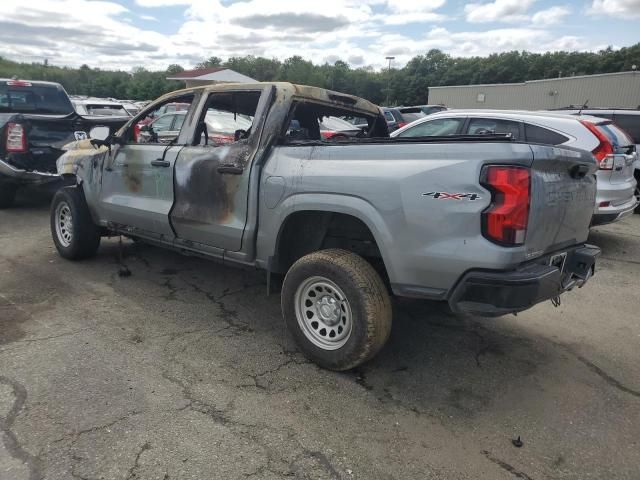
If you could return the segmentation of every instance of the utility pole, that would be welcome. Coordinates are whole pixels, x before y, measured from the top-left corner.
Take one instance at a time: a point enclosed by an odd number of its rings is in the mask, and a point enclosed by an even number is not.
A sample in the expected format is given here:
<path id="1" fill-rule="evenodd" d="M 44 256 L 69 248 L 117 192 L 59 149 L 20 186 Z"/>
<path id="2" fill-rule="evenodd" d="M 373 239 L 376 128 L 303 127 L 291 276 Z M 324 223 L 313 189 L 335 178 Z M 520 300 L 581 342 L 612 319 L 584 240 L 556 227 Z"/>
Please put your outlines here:
<path id="1" fill-rule="evenodd" d="M 386 106 L 389 106 L 390 89 L 391 71 L 391 65 L 392 61 L 396 58 L 393 56 L 387 56 L 386 59 L 389 63 L 388 70 L 387 89 Z"/>

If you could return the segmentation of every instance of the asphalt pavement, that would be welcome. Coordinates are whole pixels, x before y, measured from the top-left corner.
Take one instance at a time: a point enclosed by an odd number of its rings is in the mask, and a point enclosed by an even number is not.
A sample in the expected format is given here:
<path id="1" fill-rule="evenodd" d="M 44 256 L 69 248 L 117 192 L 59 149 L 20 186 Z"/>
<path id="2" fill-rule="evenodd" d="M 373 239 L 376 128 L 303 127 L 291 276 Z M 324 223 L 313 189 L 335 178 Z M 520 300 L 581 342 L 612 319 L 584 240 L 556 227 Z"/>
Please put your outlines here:
<path id="1" fill-rule="evenodd" d="M 350 373 L 324 372 L 301 356 L 282 322 L 278 295 L 267 296 L 264 272 L 235 269 L 126 240 L 123 259 L 132 276 L 120 277 L 117 239 L 104 240 L 96 258 L 74 264 L 58 257 L 49 235 L 48 196 L 26 192 L 14 208 L 0 212 L 0 480 L 119 479 L 443 479 L 640 479 L 640 214 L 593 231 L 589 240 L 604 250 L 595 276 L 585 287 L 565 295 L 558 309 L 547 302 L 519 315 L 490 319 L 452 316 L 441 304 L 395 300 L 393 329 L 389 344 L 373 361 Z"/>

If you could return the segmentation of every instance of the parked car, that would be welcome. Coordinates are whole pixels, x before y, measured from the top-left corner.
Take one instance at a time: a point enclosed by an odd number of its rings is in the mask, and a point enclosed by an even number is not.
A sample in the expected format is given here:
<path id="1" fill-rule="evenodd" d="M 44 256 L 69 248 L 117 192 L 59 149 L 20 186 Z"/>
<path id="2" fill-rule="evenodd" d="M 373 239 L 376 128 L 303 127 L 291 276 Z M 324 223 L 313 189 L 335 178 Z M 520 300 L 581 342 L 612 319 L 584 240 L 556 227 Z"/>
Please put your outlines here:
<path id="1" fill-rule="evenodd" d="M 500 110 L 449 110 L 444 112 L 433 114 L 415 122 L 393 133 L 392 136 L 400 138 L 428 136 L 443 136 L 457 134 L 488 134 L 503 133 L 510 134 L 514 139 L 521 141 L 579 148 L 593 153 L 599 164 L 597 175 L 598 187 L 594 210 L 593 225 L 598 225 L 614 222 L 632 213 L 638 204 L 635 194 L 637 182 L 634 177 L 634 163 L 637 158 L 636 148 L 630 137 L 610 120 L 586 115 L 570 115 L 558 113 Z"/>
<path id="2" fill-rule="evenodd" d="M 423 110 L 419 107 L 398 107 L 398 110 L 401 114 L 403 118 L 403 123 L 407 124 L 417 120 L 426 116 L 427 114 L 423 112 Z"/>
<path id="3" fill-rule="evenodd" d="M 156 111 L 152 111 L 136 122 L 141 126 L 150 124 L 153 120 L 165 114 L 170 113 L 185 111 L 189 108 L 189 104 L 177 103 L 173 103 L 164 105 Z"/>
<path id="4" fill-rule="evenodd" d="M 349 123 L 359 130 L 368 129 L 368 118 L 350 115 L 339 116 L 340 119 L 345 121 Z"/>
<path id="5" fill-rule="evenodd" d="M 123 104 L 105 99 L 93 98 L 72 98 L 72 103 L 76 112 L 80 115 L 89 116 L 100 116 L 123 117 L 128 117 L 132 116 L 125 108 Z"/>
<path id="6" fill-rule="evenodd" d="M 53 241 L 60 255 L 71 260 L 96 255 L 102 235 L 121 234 L 185 253 L 220 259 L 226 263 L 266 269 L 268 290 L 274 275 L 285 275 L 280 296 L 284 319 L 303 353 L 325 369 L 348 370 L 375 356 L 390 336 L 392 310 L 389 294 L 446 301 L 454 311 L 493 316 L 522 311 L 584 284 L 592 275 L 599 248 L 586 245 L 596 189 L 596 163 L 590 152 L 513 141 L 507 135 L 481 135 L 452 138 L 390 138 L 379 107 L 363 99 L 323 89 L 284 83 L 250 84 L 221 84 L 192 88 L 165 95 L 140 114 L 153 112 L 172 102 L 189 103 L 188 122 L 184 121 L 174 145 L 135 142 L 135 118 L 108 139 L 81 142 L 57 161 L 59 174 L 76 178 L 76 186 L 60 189 L 52 201 L 51 226 Z M 210 109 L 252 119 L 252 125 L 230 143 L 214 145 L 201 141 Z M 331 142 L 321 136 L 319 118 L 336 115 L 367 118 L 367 137 Z M 307 138 L 287 137 L 293 121 L 308 133 Z"/>
<path id="7" fill-rule="evenodd" d="M 404 126 L 409 123 L 404 117 L 398 108 L 384 107 L 382 109 L 385 119 L 386 119 L 389 132 L 392 132 Z"/>
<path id="8" fill-rule="evenodd" d="M 424 106 L 398 107 L 390 108 L 384 107 L 383 111 L 389 127 L 389 131 L 392 132 L 427 115 L 444 110 L 447 108 L 439 105 L 422 105 Z"/>
<path id="9" fill-rule="evenodd" d="M 323 139 L 342 140 L 352 137 L 360 136 L 364 135 L 363 129 L 367 128 L 366 118 L 361 119 L 364 123 L 359 127 L 341 118 L 330 116 L 325 116 L 319 123 L 320 133 Z M 287 134 L 287 138 L 309 138 L 310 134 L 307 130 L 303 130 L 300 124 L 297 120 L 293 120 L 290 124 Z"/>
<path id="10" fill-rule="evenodd" d="M 53 184 L 60 181 L 56 168 L 56 160 L 62 153 L 63 146 L 74 140 L 87 138 L 94 127 L 102 126 L 107 129 L 116 130 L 126 123 L 127 118 L 108 118 L 81 116 L 76 113 L 66 92 L 59 83 L 10 79 L 0 79 L 0 208 L 7 208 L 12 205 L 18 189 L 29 184 Z"/>
<path id="11" fill-rule="evenodd" d="M 332 116 L 325 116 L 320 122 L 320 133 L 324 139 L 341 140 L 351 137 L 355 137 L 363 135 L 363 130 L 338 117 Z"/>
<path id="12" fill-rule="evenodd" d="M 421 105 L 413 107 L 411 108 L 419 108 L 425 115 L 429 115 L 435 113 L 448 110 L 447 109 L 447 107 L 443 105 L 438 104 L 434 104 L 432 105 Z"/>
<path id="13" fill-rule="evenodd" d="M 252 122 L 251 118 L 223 111 L 217 111 L 210 109 L 205 116 L 204 121 L 207 127 L 206 132 L 202 132 L 203 140 L 205 135 L 212 144 L 221 144 L 234 142 L 237 131 L 245 131 L 251 127 Z M 182 110 L 171 113 L 167 113 L 155 118 L 152 122 L 147 125 L 141 126 L 137 138 L 137 143 L 169 143 L 176 140 L 179 134 L 187 114 L 187 110 Z"/>
<path id="14" fill-rule="evenodd" d="M 137 115 L 140 111 L 140 108 L 133 103 L 129 102 L 122 102 L 122 105 L 128 114 L 128 115 L 132 117 Z"/>
<path id="15" fill-rule="evenodd" d="M 624 109 L 594 108 L 590 107 L 586 108 L 572 106 L 562 109 L 554 110 L 554 112 L 561 113 L 567 113 L 572 115 L 585 114 L 612 120 L 615 124 L 626 132 L 633 140 L 636 145 L 636 152 L 640 152 L 640 115 L 640 109 Z M 636 190 L 636 196 L 640 201 L 640 153 L 635 165 L 635 178 L 637 183 Z M 635 210 L 636 213 L 640 213 L 640 205 Z"/>

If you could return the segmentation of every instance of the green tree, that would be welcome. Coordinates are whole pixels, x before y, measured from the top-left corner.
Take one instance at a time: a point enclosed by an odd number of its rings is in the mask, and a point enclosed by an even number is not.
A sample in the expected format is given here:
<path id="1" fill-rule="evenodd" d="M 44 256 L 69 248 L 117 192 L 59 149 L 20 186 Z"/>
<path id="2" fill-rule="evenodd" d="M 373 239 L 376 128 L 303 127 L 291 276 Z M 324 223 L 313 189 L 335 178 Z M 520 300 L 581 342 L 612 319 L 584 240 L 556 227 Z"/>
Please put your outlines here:
<path id="1" fill-rule="evenodd" d="M 220 57 L 214 56 L 212 56 L 195 66 L 198 69 L 206 68 L 217 67 L 221 66 L 223 61 Z"/>

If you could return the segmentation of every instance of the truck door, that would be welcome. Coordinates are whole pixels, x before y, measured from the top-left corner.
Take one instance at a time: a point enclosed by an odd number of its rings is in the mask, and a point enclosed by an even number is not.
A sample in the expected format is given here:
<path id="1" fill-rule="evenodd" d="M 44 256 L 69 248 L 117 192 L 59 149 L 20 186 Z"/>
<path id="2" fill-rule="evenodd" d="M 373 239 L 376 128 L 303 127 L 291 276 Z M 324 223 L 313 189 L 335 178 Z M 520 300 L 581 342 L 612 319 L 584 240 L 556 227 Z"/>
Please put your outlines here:
<path id="1" fill-rule="evenodd" d="M 239 251 L 242 246 L 242 240 L 247 218 L 249 182 L 254 157 L 260 150 L 262 131 L 273 93 L 273 86 L 235 86 L 230 90 L 211 92 L 203 102 L 191 146 L 183 147 L 175 166 L 175 202 L 170 218 L 178 239 L 231 251 Z"/>
<path id="2" fill-rule="evenodd" d="M 156 104 L 140 114 L 124 134 L 125 145 L 114 147 L 110 163 L 104 170 L 101 194 L 101 204 L 108 219 L 116 224 L 134 229 L 139 234 L 161 239 L 170 240 L 175 237 L 169 222 L 169 215 L 173 202 L 173 175 L 176 158 L 182 147 L 180 128 L 175 131 L 175 135 L 171 138 L 166 137 L 167 129 L 161 125 L 160 131 L 156 132 L 153 123 L 141 126 L 138 122 L 143 122 L 151 116 L 155 117 L 157 122 L 166 118 L 174 125 L 175 119 L 171 116 L 158 116 L 156 112 L 171 102 L 192 103 L 194 99 L 194 94 L 168 100 L 160 105 Z M 183 122 L 189 112 L 180 115 Z"/>

